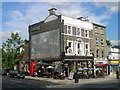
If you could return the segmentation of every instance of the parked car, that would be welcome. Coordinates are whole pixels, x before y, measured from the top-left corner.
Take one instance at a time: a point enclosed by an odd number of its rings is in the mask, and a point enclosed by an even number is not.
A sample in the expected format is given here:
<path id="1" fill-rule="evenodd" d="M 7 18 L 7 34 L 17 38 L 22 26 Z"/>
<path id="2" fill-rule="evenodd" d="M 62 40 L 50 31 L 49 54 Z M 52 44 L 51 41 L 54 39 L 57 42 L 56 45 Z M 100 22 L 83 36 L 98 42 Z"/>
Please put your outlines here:
<path id="1" fill-rule="evenodd" d="M 0 74 L 3 75 L 7 75 L 7 71 L 4 69 L 0 69 Z"/>
<path id="2" fill-rule="evenodd" d="M 9 74 L 10 77 L 21 78 L 25 78 L 25 74 L 23 72 L 16 70 L 11 70 L 10 69 Z"/>

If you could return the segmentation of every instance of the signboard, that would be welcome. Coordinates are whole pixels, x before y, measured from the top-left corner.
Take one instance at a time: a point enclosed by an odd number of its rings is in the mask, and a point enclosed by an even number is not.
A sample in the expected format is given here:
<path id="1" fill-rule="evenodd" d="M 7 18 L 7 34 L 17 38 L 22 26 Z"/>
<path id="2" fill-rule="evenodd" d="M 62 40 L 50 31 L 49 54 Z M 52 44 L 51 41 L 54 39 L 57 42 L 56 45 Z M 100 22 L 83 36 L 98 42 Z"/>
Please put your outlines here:
<path id="1" fill-rule="evenodd" d="M 53 58 L 55 59 L 60 57 L 60 31 L 59 29 L 55 29 L 53 30 L 37 34 L 31 36 L 31 59 L 45 59 L 45 60 L 49 59 L 53 59 Z"/>
<path id="2" fill-rule="evenodd" d="M 120 61 L 110 61 L 110 64 L 120 64 Z"/>
<path id="3" fill-rule="evenodd" d="M 74 73 L 75 72 L 70 72 L 70 74 L 68 78 L 71 79 L 73 79 Z"/>

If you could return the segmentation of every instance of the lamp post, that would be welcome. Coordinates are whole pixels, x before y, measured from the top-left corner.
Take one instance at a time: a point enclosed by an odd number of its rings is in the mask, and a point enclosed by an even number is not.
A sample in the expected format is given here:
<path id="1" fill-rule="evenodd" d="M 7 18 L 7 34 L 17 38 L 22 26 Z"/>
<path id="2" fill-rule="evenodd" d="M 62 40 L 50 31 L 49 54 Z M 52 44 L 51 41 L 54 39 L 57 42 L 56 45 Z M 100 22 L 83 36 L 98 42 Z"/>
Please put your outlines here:
<path id="1" fill-rule="evenodd" d="M 75 61 L 75 83 L 78 83 L 79 81 L 79 79 L 77 73 L 78 69 L 77 71 L 77 61 Z M 75 53 L 74 60 L 76 55 Z"/>

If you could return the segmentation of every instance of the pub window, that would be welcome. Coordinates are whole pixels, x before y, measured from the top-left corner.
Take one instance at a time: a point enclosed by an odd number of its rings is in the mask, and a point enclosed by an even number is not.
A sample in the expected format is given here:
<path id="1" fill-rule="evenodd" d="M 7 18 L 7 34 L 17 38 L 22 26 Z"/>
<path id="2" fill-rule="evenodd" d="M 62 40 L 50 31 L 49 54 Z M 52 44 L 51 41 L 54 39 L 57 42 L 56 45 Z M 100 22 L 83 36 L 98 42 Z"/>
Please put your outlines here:
<path id="1" fill-rule="evenodd" d="M 86 55 L 89 54 L 89 44 L 87 44 L 89 43 L 85 44 L 85 47 Z"/>
<path id="2" fill-rule="evenodd" d="M 85 37 L 89 37 L 89 31 L 87 30 L 85 30 Z"/>
<path id="3" fill-rule="evenodd" d="M 73 27 L 69 26 L 67 28 L 67 34 L 72 34 L 72 28 Z"/>
<path id="4" fill-rule="evenodd" d="M 69 47 L 67 51 L 68 53 L 72 53 L 72 42 L 68 42 L 68 47 Z"/>
<path id="5" fill-rule="evenodd" d="M 81 29 L 79 28 L 77 28 L 76 33 L 77 36 L 81 36 Z"/>
<path id="6" fill-rule="evenodd" d="M 78 43 L 77 46 L 77 53 L 80 54 L 81 52 L 80 47 L 80 43 Z"/>

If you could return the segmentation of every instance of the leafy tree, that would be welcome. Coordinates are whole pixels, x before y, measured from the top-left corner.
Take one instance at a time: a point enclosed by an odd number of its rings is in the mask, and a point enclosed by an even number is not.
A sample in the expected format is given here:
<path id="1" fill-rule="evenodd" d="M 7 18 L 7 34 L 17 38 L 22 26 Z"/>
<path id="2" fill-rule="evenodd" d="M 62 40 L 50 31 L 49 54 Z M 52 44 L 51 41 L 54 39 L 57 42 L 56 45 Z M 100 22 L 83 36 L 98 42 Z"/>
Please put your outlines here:
<path id="1" fill-rule="evenodd" d="M 23 53 L 23 40 L 21 40 L 21 38 L 18 33 L 11 33 L 11 37 L 5 41 L 2 45 L 2 67 L 5 69 L 13 69 L 15 63 L 22 59 L 22 57 L 21 57 Z"/>
<path id="2" fill-rule="evenodd" d="M 106 42 L 108 46 L 112 46 L 111 42 L 109 41 L 111 40 L 106 40 Z"/>

